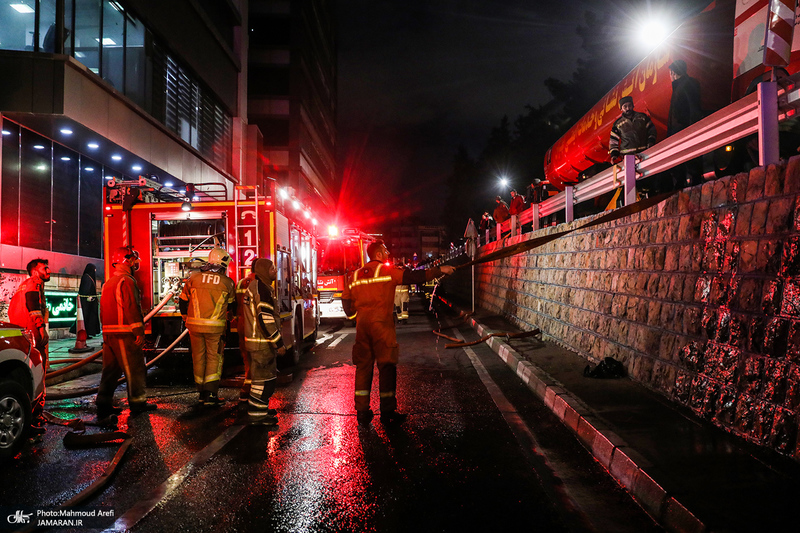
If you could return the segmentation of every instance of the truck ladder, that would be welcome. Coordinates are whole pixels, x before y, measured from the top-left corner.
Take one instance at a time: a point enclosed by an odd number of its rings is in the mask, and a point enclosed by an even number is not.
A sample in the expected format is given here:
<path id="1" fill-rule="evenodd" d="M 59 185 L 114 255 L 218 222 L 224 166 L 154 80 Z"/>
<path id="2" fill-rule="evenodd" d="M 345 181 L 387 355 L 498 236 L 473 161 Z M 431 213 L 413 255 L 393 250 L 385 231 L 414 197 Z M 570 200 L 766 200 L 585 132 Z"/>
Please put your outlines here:
<path id="1" fill-rule="evenodd" d="M 257 186 L 250 186 L 236 185 L 234 193 L 234 203 L 236 219 L 235 234 L 235 244 L 238 274 L 238 279 L 243 279 L 249 272 L 252 262 L 258 256 L 259 234 L 259 195 Z M 253 203 L 251 204 L 247 192 L 252 192 Z"/>

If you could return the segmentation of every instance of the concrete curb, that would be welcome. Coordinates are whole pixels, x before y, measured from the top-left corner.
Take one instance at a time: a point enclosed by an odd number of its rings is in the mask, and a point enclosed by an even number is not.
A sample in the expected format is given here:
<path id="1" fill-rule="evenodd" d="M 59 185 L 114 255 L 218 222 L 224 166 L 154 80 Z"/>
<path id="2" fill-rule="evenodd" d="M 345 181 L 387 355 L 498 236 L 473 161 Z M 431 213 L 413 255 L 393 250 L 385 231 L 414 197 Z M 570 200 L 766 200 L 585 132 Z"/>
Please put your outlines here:
<path id="1" fill-rule="evenodd" d="M 578 438 L 591 453 L 658 523 L 668 531 L 679 533 L 689 532 L 702 533 L 707 531 L 707 526 L 673 496 L 667 493 L 653 477 L 654 466 L 626 443 L 622 438 L 613 431 L 579 399 L 573 396 L 544 371 L 528 361 L 499 337 L 490 337 L 486 342 L 508 366 Z M 473 318 L 469 318 L 470 324 L 481 337 L 490 334 L 491 330 Z"/>

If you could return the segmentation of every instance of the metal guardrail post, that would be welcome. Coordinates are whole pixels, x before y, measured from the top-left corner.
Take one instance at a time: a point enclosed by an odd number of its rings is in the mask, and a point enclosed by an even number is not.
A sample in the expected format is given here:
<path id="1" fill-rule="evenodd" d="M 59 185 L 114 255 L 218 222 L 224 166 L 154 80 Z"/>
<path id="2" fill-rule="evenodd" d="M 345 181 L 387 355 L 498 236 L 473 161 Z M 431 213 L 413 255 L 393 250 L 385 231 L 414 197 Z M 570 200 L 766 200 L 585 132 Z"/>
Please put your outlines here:
<path id="1" fill-rule="evenodd" d="M 532 231 L 540 230 L 539 204 L 534 202 L 531 206 L 532 218 Z"/>
<path id="2" fill-rule="evenodd" d="M 636 157 L 632 154 L 626 154 L 624 157 L 624 180 L 623 184 L 624 200 L 624 205 L 629 205 L 636 202 Z"/>
<path id="3" fill-rule="evenodd" d="M 569 223 L 574 220 L 574 191 L 573 186 L 566 186 L 564 191 L 565 197 L 565 222 Z"/>
<path id="4" fill-rule="evenodd" d="M 778 91 L 776 82 L 763 82 L 758 85 L 758 119 L 759 165 L 764 166 L 779 162 L 778 117 Z"/>

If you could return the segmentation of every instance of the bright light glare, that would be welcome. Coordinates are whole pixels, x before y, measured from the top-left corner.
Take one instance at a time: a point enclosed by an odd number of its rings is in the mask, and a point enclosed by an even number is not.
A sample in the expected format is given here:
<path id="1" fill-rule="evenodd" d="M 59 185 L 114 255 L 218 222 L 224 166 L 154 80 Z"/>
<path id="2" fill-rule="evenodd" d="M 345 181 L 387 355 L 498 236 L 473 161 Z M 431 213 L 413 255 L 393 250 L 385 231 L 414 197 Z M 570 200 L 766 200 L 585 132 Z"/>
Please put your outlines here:
<path id="1" fill-rule="evenodd" d="M 505 187 L 507 186 L 509 182 L 507 178 L 506 177 L 502 177 L 501 176 L 500 181 L 501 186 Z"/>
<path id="2" fill-rule="evenodd" d="M 279 194 L 283 200 L 288 198 L 288 193 L 284 190 L 286 189 L 279 189 Z"/>
<path id="3" fill-rule="evenodd" d="M 25 4 L 10 4 L 10 8 L 11 7 L 15 10 L 20 13 L 26 14 L 35 12 L 35 10 L 29 6 Z"/>
<path id="4" fill-rule="evenodd" d="M 664 19 L 652 18 L 642 23 L 638 38 L 643 48 L 649 52 L 663 43 L 669 35 L 670 28 Z"/>
<path id="5" fill-rule="evenodd" d="M 328 228 L 328 235 L 332 237 L 334 237 L 338 235 L 338 227 L 334 225 L 329 225 Z"/>
<path id="6" fill-rule="evenodd" d="M 298 209 L 300 208 L 300 204 L 297 200 L 293 200 L 292 203 L 292 205 L 294 209 Z"/>
<path id="7" fill-rule="evenodd" d="M 307 211 L 304 212 L 304 216 L 306 219 L 310 219 L 311 217 L 310 213 Z"/>

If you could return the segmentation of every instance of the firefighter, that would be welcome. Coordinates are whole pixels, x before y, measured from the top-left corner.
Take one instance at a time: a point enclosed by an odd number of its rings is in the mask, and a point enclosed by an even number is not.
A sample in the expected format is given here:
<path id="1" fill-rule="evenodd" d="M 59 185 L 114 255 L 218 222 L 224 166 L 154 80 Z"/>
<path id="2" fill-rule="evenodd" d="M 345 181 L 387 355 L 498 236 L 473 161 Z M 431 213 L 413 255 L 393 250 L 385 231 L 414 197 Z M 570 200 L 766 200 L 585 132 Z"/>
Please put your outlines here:
<path id="1" fill-rule="evenodd" d="M 215 407 L 225 402 L 218 394 L 223 362 L 222 337 L 226 329 L 229 305 L 235 302 L 235 283 L 226 273 L 231 257 L 224 249 L 216 247 L 210 251 L 207 263 L 201 266 L 200 270 L 193 273 L 184 284 L 179 301 L 180 310 L 190 334 L 194 379 L 199 395 L 199 405 Z"/>
<path id="2" fill-rule="evenodd" d="M 251 272 L 240 280 L 237 285 L 236 292 L 237 314 L 237 329 L 240 351 L 243 361 L 245 373 L 244 379 L 239 398 L 239 402 L 247 402 L 250 394 L 251 382 L 251 374 L 250 355 L 246 348 L 245 337 L 244 302 L 244 296 L 249 285 L 256 279 L 252 270 L 254 262 L 251 266 Z"/>
<path id="3" fill-rule="evenodd" d="M 48 314 L 44 292 L 44 284 L 50 280 L 51 272 L 46 259 L 33 259 L 27 264 L 26 269 L 29 277 L 22 282 L 13 296 L 9 305 L 8 314 L 10 322 L 23 326 L 32 333 L 36 349 L 41 353 L 45 370 L 49 367 L 49 338 L 47 330 Z M 41 435 L 45 430 L 44 426 L 45 420 L 43 416 L 44 402 L 44 394 L 41 400 L 33 409 L 33 421 L 31 426 L 33 435 Z"/>
<path id="4" fill-rule="evenodd" d="M 625 96 L 619 99 L 619 105 L 622 112 L 620 117 L 612 125 L 609 141 L 609 153 L 612 164 L 627 154 L 636 154 L 655 145 L 657 133 L 654 125 L 651 119 L 647 114 L 635 111 L 632 96 Z"/>
<path id="5" fill-rule="evenodd" d="M 276 388 L 277 370 L 277 356 L 285 354 L 286 350 L 281 335 L 281 323 L 279 310 L 272 291 L 272 285 L 277 278 L 277 269 L 271 260 L 263 259 L 255 259 L 251 268 L 255 278 L 247 287 L 243 295 L 243 310 L 245 346 L 250 355 L 251 386 L 248 404 L 248 418 L 250 424 L 275 426 L 278 422 L 277 411 L 269 408 L 269 400 Z"/>
<path id="6" fill-rule="evenodd" d="M 351 275 L 345 283 L 342 299 L 344 311 L 349 317 L 357 314 L 356 338 L 352 353 L 353 362 L 356 366 L 355 387 L 355 407 L 359 424 L 368 425 L 374 416 L 370 406 L 370 393 L 375 363 L 379 369 L 379 383 L 381 422 L 385 424 L 402 423 L 408 415 L 396 411 L 396 366 L 398 362 L 399 350 L 393 318 L 395 287 L 399 285 L 422 284 L 439 276 L 453 273 L 455 269 L 447 264 L 424 271 L 405 271 L 384 264 L 390 255 L 383 242 L 379 240 L 370 244 L 366 250 L 371 261 Z"/>
<path id="7" fill-rule="evenodd" d="M 129 246 L 116 249 L 111 255 L 111 266 L 115 268 L 113 274 L 103 287 L 101 294 L 101 315 L 103 327 L 103 369 L 96 399 L 98 421 L 103 425 L 112 425 L 116 422 L 112 415 L 120 413 L 122 409 L 113 405 L 113 396 L 118 380 L 123 372 L 127 379 L 128 402 L 131 416 L 157 409 L 157 405 L 146 401 L 146 368 L 142 349 L 145 338 L 140 292 L 133 274 L 139 269 L 140 261 L 138 252 Z"/>

